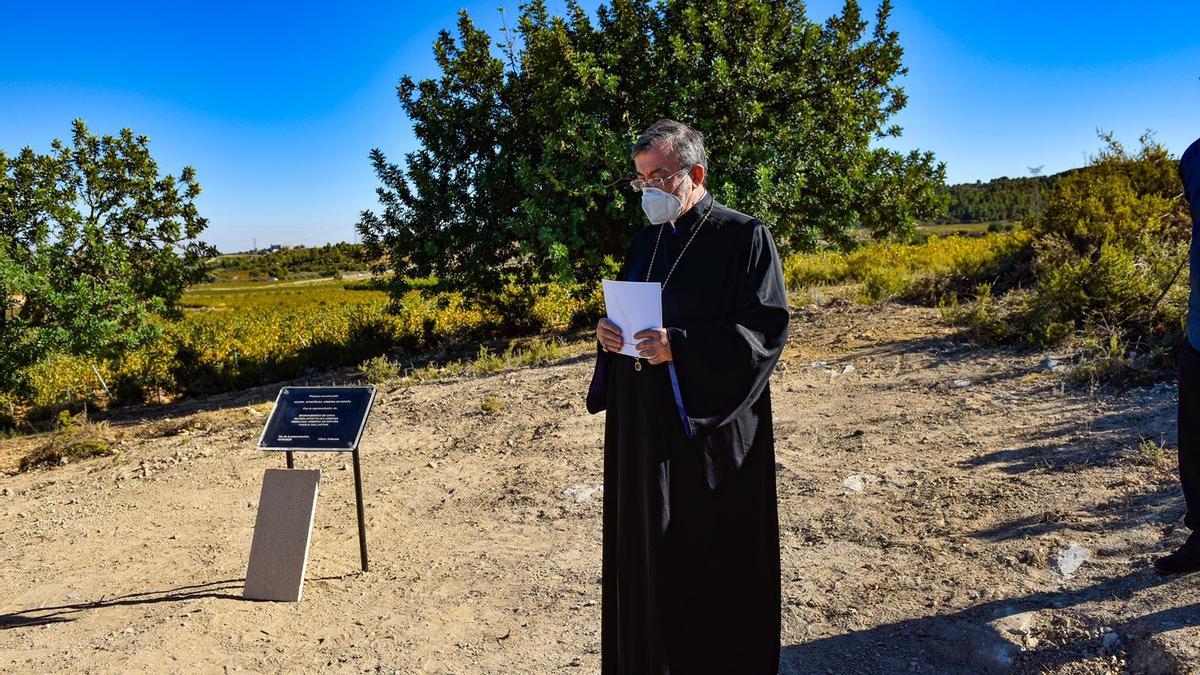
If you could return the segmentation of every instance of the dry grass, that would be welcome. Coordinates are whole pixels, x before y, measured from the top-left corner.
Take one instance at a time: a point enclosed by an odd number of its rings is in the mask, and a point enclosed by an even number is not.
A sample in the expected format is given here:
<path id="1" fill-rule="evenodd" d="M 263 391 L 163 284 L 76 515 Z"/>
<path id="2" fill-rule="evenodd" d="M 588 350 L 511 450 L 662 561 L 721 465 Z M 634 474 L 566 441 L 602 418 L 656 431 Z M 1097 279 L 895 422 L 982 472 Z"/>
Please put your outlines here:
<path id="1" fill-rule="evenodd" d="M 113 447 L 119 436 L 106 422 L 95 422 L 88 419 L 86 411 L 73 415 L 65 411 L 58 418 L 58 428 L 46 435 L 42 443 L 20 459 L 18 468 L 22 472 L 44 467 L 52 467 L 91 458 L 115 454 Z"/>

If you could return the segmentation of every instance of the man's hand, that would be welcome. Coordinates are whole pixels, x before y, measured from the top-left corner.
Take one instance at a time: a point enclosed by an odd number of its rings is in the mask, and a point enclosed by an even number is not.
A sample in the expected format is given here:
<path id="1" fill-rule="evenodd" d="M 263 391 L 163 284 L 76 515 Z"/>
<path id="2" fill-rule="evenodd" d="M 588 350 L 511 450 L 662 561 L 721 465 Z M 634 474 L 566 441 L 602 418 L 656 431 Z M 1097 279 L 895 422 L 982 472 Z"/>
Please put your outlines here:
<path id="1" fill-rule="evenodd" d="M 647 359 L 651 365 L 658 365 L 672 360 L 671 348 L 667 330 L 662 328 L 642 330 L 634 335 L 634 340 L 641 340 L 637 345 L 637 349 L 643 358 Z"/>
<path id="2" fill-rule="evenodd" d="M 606 318 L 602 318 L 597 325 L 596 334 L 598 340 L 603 347 L 609 351 L 615 352 L 620 350 L 623 344 L 623 338 L 621 330 L 618 326 Z"/>

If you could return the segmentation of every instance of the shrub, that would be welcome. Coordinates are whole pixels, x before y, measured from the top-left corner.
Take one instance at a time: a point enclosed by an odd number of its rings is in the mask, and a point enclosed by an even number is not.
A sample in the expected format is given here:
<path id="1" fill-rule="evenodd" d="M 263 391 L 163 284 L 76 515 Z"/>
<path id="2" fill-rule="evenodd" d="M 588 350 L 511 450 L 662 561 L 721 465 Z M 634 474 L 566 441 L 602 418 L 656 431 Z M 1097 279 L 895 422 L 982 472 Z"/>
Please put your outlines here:
<path id="1" fill-rule="evenodd" d="M 98 423 L 88 420 L 86 411 L 75 415 L 63 410 L 58 417 L 58 427 L 50 433 L 46 442 L 21 459 L 19 467 L 21 471 L 27 471 L 41 466 L 52 467 L 83 459 L 115 454 L 111 447 L 114 434 L 105 422 Z"/>
<path id="2" fill-rule="evenodd" d="M 1119 333 L 1113 332 L 1108 335 L 1106 339 L 1094 334 L 1084 337 L 1084 355 L 1080 362 L 1071 372 L 1070 376 L 1075 382 L 1089 385 L 1094 388 L 1104 384 L 1120 386 L 1134 386 L 1151 382 L 1158 376 L 1147 364 L 1148 359 L 1140 358 L 1121 338 Z"/>
<path id="3" fill-rule="evenodd" d="M 960 305 L 957 295 L 946 296 L 941 305 L 943 318 L 949 322 L 965 327 L 970 337 L 983 344 L 992 344 L 1004 341 L 1010 337 L 1012 329 L 1007 319 L 1006 310 L 1001 302 L 993 295 L 992 284 L 984 282 L 975 287 L 973 301 L 964 306 Z"/>
<path id="4" fill-rule="evenodd" d="M 836 251 L 823 251 L 819 253 L 808 253 L 792 255 L 783 261 L 783 268 L 785 281 L 789 288 L 797 289 L 820 284 L 828 284 L 842 282 L 848 279 L 850 271 L 845 255 Z"/>
<path id="5" fill-rule="evenodd" d="M 497 413 L 503 409 L 503 403 L 497 396 L 489 396 L 479 405 L 482 411 L 489 414 L 493 414 Z"/>
<path id="6" fill-rule="evenodd" d="M 363 375 L 367 381 L 373 384 L 379 384 L 397 378 L 400 374 L 400 369 L 399 365 L 389 360 L 386 356 L 381 355 L 366 360 L 359 364 L 357 369 L 359 373 Z"/>
<path id="7" fill-rule="evenodd" d="M 1112 345 L 1134 344 L 1155 355 L 1158 365 L 1165 365 L 1168 348 L 1180 339 L 1186 310 L 1187 284 L 1183 269 L 1187 259 L 1190 224 L 1174 162 L 1167 151 L 1148 135 L 1141 138 L 1141 149 L 1132 155 L 1110 136 L 1105 136 L 1106 146 L 1087 168 L 1064 176 L 1056 182 L 1042 218 L 1027 224 L 1033 238 L 1032 263 L 1022 284 L 1026 288 L 1009 300 L 1003 320 L 979 321 L 995 307 L 958 311 L 958 321 L 984 341 L 1016 341 L 1040 347 L 1052 346 L 1079 335 L 1092 360 L 1082 373 L 1087 379 L 1137 379 L 1148 364 L 1129 365 Z M 989 302 L 984 296 L 975 302 Z"/>

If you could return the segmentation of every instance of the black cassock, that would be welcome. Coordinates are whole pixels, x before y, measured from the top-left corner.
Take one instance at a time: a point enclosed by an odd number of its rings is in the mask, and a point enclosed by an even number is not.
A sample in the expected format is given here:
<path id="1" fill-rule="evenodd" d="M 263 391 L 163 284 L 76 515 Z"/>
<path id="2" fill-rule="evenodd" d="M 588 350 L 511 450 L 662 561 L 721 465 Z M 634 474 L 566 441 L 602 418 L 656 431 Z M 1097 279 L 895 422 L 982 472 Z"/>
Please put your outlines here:
<path id="1" fill-rule="evenodd" d="M 707 196 L 674 224 L 665 224 L 648 280 L 662 282 L 678 259 L 662 297 L 664 325 L 668 328 L 678 385 L 677 397 L 668 365 L 636 367 L 633 357 L 600 352 L 588 398 L 589 412 L 607 409 L 604 451 L 602 633 L 602 672 L 606 675 L 776 674 L 780 647 L 780 561 L 773 433 L 768 380 L 786 341 L 789 315 L 778 252 L 764 223 L 723 206 Z M 622 271 L 622 280 L 644 282 L 660 226 L 647 226 L 635 236 Z"/>

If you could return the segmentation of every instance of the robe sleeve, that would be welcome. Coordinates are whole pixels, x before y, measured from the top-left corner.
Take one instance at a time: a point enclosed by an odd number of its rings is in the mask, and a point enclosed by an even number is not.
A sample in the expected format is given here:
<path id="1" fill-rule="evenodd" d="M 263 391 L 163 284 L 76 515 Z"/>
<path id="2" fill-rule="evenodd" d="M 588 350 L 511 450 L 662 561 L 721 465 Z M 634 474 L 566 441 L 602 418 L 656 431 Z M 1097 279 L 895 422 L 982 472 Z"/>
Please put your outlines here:
<path id="1" fill-rule="evenodd" d="M 668 328 L 673 358 L 678 375 L 683 405 L 694 431 L 702 433 L 711 431 L 728 424 L 742 415 L 759 399 L 786 343 L 789 315 L 780 259 L 771 235 L 764 224 L 755 220 L 747 244 L 740 253 L 739 273 L 733 304 L 722 319 Z"/>
<path id="2" fill-rule="evenodd" d="M 603 349 L 598 340 L 595 345 L 596 351 L 596 357 L 593 374 L 585 400 L 587 411 L 592 415 L 607 409 L 608 374 L 614 354 Z M 620 281 L 626 280 L 629 261 L 641 232 L 634 236 L 627 253 L 625 261 L 619 271 L 615 280 Z"/>
<path id="3" fill-rule="evenodd" d="M 1184 153 L 1179 163 L 1179 175 L 1184 187 L 1184 194 L 1189 204 L 1194 219 L 1200 218 L 1200 140 L 1196 140 Z"/>

